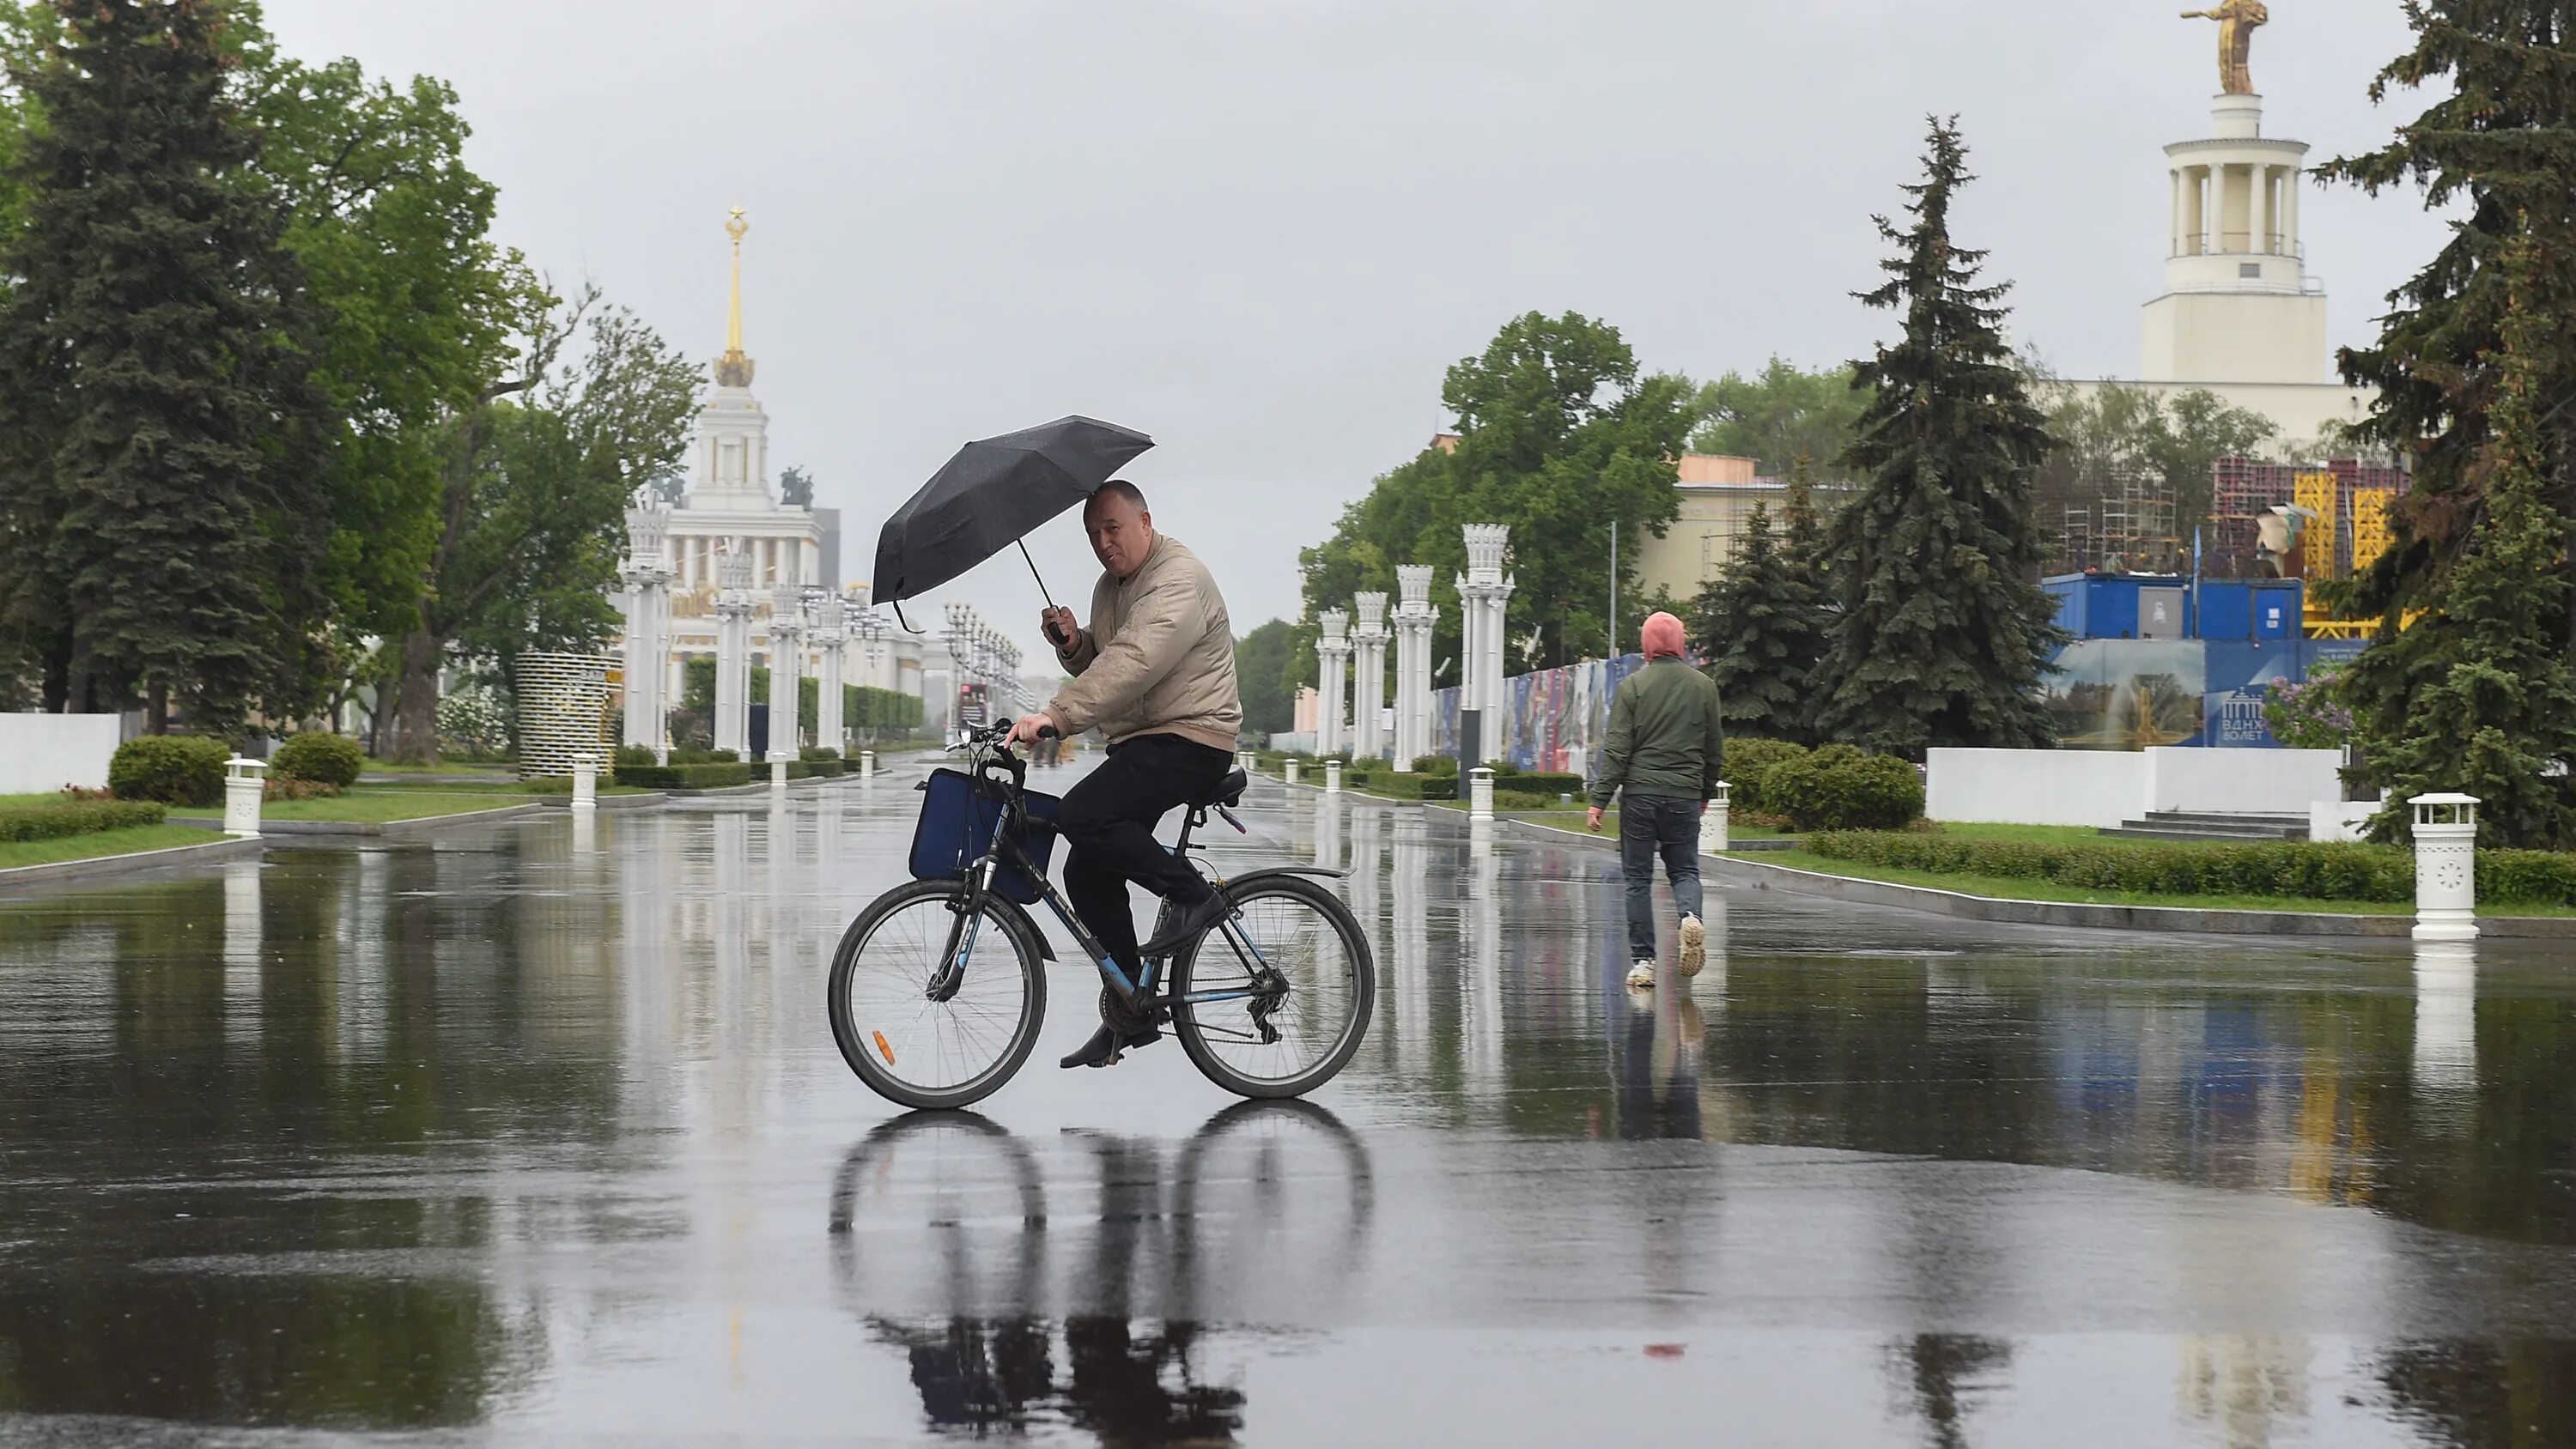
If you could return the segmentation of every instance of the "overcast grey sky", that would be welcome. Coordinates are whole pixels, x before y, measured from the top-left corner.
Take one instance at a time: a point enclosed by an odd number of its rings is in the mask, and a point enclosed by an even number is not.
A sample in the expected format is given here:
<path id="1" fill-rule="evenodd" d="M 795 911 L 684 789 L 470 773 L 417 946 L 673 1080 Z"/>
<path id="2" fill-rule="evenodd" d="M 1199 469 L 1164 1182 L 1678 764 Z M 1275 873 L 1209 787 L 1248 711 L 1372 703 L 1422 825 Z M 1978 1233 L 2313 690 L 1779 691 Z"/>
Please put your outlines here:
<path id="1" fill-rule="evenodd" d="M 1916 172 L 1926 111 L 1959 113 L 1979 172 L 1955 225 L 2016 288 L 2015 333 L 2073 376 L 2134 372 L 2138 308 L 2158 289 L 2165 232 L 2164 143 L 2207 133 L 2216 26 L 2178 18 L 2175 0 L 1718 0 L 1017 0 L 697 0 L 268 0 L 268 21 L 290 52 L 451 80 L 475 129 L 471 161 L 502 188 L 498 235 L 562 279 L 590 275 L 700 360 L 722 346 L 726 207 L 747 206 L 746 337 L 773 426 L 772 467 L 802 462 L 845 514 L 844 574 L 865 579 L 881 520 L 962 441 L 1081 411 L 1147 430 L 1161 445 L 1132 468 L 1160 522 L 1216 568 L 1239 630 L 1298 609 L 1295 550 L 1325 535 L 1340 508 L 1442 426 L 1440 374 L 1517 312 L 1577 310 L 1616 323 L 1648 368 L 1711 377 L 1780 354 L 1809 365 L 1864 353 L 1883 324 L 1846 295 L 1874 283 L 1880 246 L 1868 222 Z M 2405 94 L 2374 112 L 2364 87 L 2408 39 L 2395 0 L 2274 0 L 2253 57 L 2269 133 L 2311 141 L 2313 160 L 2374 144 L 2419 106 Z M 2382 296 L 2440 242 L 2414 198 L 2312 190 L 2303 215 L 2311 267 L 2330 289 L 2335 342 L 2367 338 Z M 1038 596 L 1013 556 L 952 586 L 1031 647 Z M 1058 595 L 1084 608 L 1096 569 L 1070 516 L 1031 541 Z"/>

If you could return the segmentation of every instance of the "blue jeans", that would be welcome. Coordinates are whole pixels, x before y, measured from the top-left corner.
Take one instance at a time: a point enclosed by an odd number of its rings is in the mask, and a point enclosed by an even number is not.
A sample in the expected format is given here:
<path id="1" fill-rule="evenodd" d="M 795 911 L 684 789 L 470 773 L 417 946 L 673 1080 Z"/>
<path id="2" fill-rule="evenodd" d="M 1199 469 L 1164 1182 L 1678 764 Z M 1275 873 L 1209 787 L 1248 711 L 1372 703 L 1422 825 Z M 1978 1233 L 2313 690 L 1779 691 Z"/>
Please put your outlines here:
<path id="1" fill-rule="evenodd" d="M 1632 960 L 1653 960 L 1657 955 L 1652 899 L 1652 878 L 1656 856 L 1660 852 L 1680 914 L 1698 916 L 1703 906 L 1703 895 L 1699 863 L 1700 801 L 1624 794 L 1620 802 L 1620 845 L 1625 884 L 1626 921 Z"/>

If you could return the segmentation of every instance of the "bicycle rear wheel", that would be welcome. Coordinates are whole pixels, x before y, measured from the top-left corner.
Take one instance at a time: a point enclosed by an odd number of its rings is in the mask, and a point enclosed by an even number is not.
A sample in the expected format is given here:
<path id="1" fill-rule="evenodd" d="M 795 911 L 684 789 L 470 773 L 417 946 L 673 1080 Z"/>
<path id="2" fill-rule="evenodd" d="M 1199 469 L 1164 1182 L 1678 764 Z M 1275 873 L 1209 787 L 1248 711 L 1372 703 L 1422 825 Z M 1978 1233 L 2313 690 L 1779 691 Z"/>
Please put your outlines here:
<path id="1" fill-rule="evenodd" d="M 1174 1032 L 1195 1065 L 1217 1085 L 1248 1098 L 1299 1097 L 1335 1076 L 1357 1049 L 1373 1012 L 1375 973 L 1369 944 L 1357 920 L 1327 886 L 1303 876 L 1268 876 L 1227 891 L 1239 915 L 1231 929 L 1220 925 L 1174 955 L 1171 978 L 1173 996 L 1212 991 L 1245 991 L 1246 997 L 1172 1007 Z"/>
<path id="2" fill-rule="evenodd" d="M 848 928 L 835 951 L 829 975 L 828 1008 L 835 1039 L 848 1065 L 871 1089 L 893 1101 L 916 1108 L 957 1108 L 979 1101 L 1006 1083 L 1031 1053 L 1044 1014 L 1045 980 L 1039 946 L 1017 914 L 989 900 L 968 916 L 964 883 L 929 881 L 898 887 L 871 904 Z M 944 970 L 953 959 L 962 969 Z"/>

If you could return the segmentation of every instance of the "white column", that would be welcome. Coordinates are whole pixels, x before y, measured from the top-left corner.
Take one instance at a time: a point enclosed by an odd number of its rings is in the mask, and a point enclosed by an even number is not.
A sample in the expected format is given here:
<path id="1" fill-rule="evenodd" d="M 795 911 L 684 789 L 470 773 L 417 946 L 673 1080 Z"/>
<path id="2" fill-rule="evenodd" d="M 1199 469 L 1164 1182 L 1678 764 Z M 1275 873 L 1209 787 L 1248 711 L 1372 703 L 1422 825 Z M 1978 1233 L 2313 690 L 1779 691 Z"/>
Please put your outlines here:
<path id="1" fill-rule="evenodd" d="M 790 758 L 796 757 L 801 742 L 800 699 L 804 660 L 801 587 L 783 574 L 773 588 L 769 629 L 771 685 L 770 718 L 770 747 L 773 755 L 782 751 Z"/>
<path id="2" fill-rule="evenodd" d="M 1410 771 L 1414 759 L 1430 753 L 1430 649 L 1438 611 L 1427 601 L 1433 570 L 1428 565 L 1408 565 L 1397 568 L 1401 601 L 1396 612 L 1397 654 L 1397 682 L 1395 767 L 1400 771 Z"/>
<path id="3" fill-rule="evenodd" d="M 839 752 L 845 750 L 846 736 L 843 717 L 846 634 L 845 628 L 846 604 L 837 592 L 827 594 L 818 606 L 814 640 L 819 656 L 817 745 Z"/>
<path id="4" fill-rule="evenodd" d="M 2272 192 L 2273 167 L 2258 164 L 2250 168 L 2251 206 L 2253 233 L 2251 250 L 2259 254 L 2268 254 L 2273 250 L 2271 236 L 2274 229 L 2274 204 Z"/>
<path id="5" fill-rule="evenodd" d="M 1509 526 L 1468 524 L 1463 529 L 1470 569 L 1458 584 L 1470 626 L 1466 648 L 1466 687 L 1462 689 L 1461 706 L 1480 711 L 1480 760 L 1462 762 L 1462 766 L 1504 758 L 1503 684 L 1507 601 L 1517 582 L 1503 572 L 1509 537 Z"/>
<path id="6" fill-rule="evenodd" d="M 1356 677 L 1354 695 L 1354 748 L 1356 757 L 1374 759 L 1385 755 L 1387 743 L 1383 729 L 1386 631 L 1384 620 L 1387 600 L 1385 593 L 1363 592 L 1355 597 L 1357 623 L 1353 633 Z"/>
<path id="7" fill-rule="evenodd" d="M 747 754 L 749 747 L 748 720 L 750 669 L 750 625 L 755 606 L 749 590 L 755 561 L 747 550 L 729 548 L 716 556 L 715 567 L 721 590 L 715 606 L 718 623 L 714 747 Z"/>
<path id="8" fill-rule="evenodd" d="M 630 594 L 623 664 L 625 707 L 622 743 L 661 752 L 665 736 L 668 699 L 663 690 L 669 649 L 670 587 L 674 572 L 668 565 L 666 542 L 670 513 L 649 490 L 639 489 L 627 514 L 630 550 L 622 572 Z"/>
<path id="9" fill-rule="evenodd" d="M 1323 754 L 1337 753 L 1347 743 L 1343 723 L 1346 695 L 1346 672 L 1351 646 L 1346 634 L 1348 616 L 1343 610 L 1331 609 L 1317 614 L 1323 637 L 1318 640 L 1319 680 L 1322 710 L 1317 731 L 1317 752 Z"/>
<path id="10" fill-rule="evenodd" d="M 2303 173 L 2298 167 L 2284 168 L 2282 209 L 2283 215 L 2283 249 L 2286 255 L 2298 256 L 2299 250 L 2300 201 Z M 2299 274 L 2304 275 L 2303 264 Z"/>

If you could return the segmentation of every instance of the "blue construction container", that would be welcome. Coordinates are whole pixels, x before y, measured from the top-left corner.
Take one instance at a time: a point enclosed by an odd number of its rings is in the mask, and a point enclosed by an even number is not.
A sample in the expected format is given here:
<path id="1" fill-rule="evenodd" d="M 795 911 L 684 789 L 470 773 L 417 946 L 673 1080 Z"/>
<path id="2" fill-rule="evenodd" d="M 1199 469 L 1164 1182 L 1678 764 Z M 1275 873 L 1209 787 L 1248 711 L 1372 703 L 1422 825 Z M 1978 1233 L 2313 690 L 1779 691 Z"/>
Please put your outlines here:
<path id="1" fill-rule="evenodd" d="M 2186 576 L 2069 574 L 2044 579 L 2043 586 L 2057 602 L 2056 624 L 2078 639 L 2172 638 L 2241 641 L 2290 641 L 2302 638 L 2303 583 L 2298 579 L 2193 580 Z M 2179 629 L 2171 611 L 2180 608 Z"/>
<path id="2" fill-rule="evenodd" d="M 2269 579 L 2261 580 L 2204 580 L 2198 585 L 2197 638 L 2228 641 L 2288 641 L 2302 638 L 2303 582 L 2296 579 Z"/>

